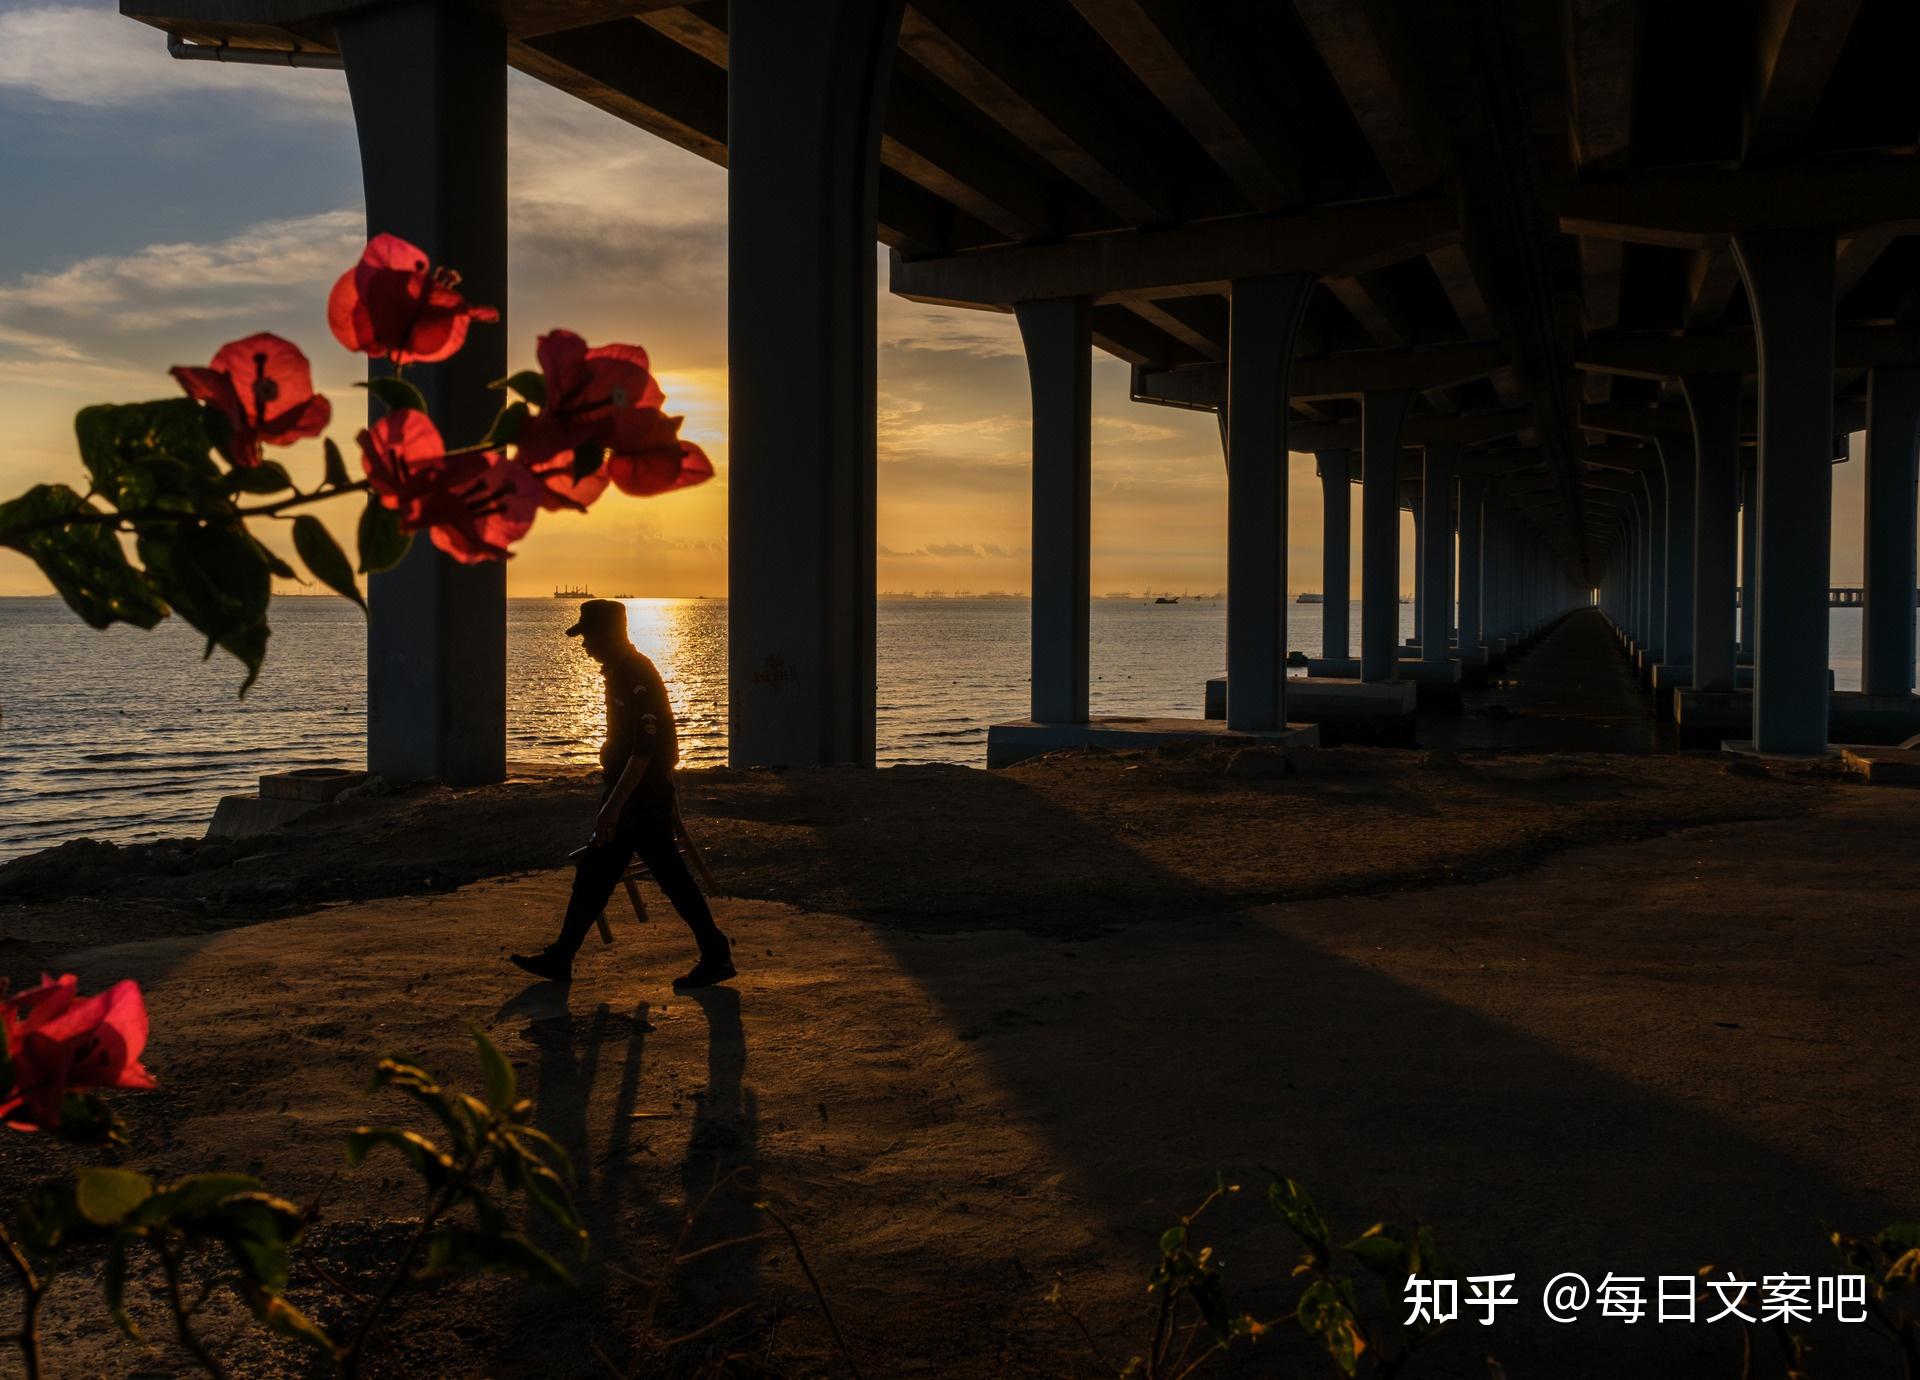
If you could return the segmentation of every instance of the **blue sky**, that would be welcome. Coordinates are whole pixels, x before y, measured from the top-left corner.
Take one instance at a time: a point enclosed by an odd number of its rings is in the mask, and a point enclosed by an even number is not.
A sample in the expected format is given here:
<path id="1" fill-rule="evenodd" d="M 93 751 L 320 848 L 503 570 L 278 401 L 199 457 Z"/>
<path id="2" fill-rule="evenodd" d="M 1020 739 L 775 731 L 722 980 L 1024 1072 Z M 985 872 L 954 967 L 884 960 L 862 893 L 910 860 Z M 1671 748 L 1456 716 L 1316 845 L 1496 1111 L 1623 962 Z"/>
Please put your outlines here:
<path id="1" fill-rule="evenodd" d="M 0 3 L 0 413 L 9 443 L 0 454 L 0 494 L 78 476 L 70 417 L 83 404 L 169 395 L 168 365 L 205 362 L 223 342 L 265 328 L 292 338 L 314 359 L 316 384 L 336 400 L 336 438 L 351 451 L 362 362 L 337 348 L 323 325 L 326 287 L 355 257 L 365 234 L 354 131 L 341 74 L 172 61 L 157 30 L 122 18 L 106 0 L 54 5 Z M 725 173 L 719 168 L 518 74 L 510 74 L 511 237 L 509 347 L 516 364 L 530 363 L 535 334 L 558 325 L 648 347 L 686 432 L 714 455 L 720 479 L 699 489 L 646 502 L 610 495 L 590 515 L 546 514 L 508 569 L 512 592 L 536 594 L 561 581 L 663 595 L 725 592 Z M 897 591 L 1027 589 L 1029 394 L 1011 317 L 924 308 L 881 292 L 879 586 Z M 1212 416 L 1129 404 L 1125 367 L 1095 356 L 1094 591 L 1223 587 L 1225 478 Z M 1319 587 L 1319 497 L 1309 456 L 1293 459 L 1290 558 L 1294 589 Z M 1857 464 L 1841 467 L 1836 495 L 1836 577 L 1857 568 Z M 0 595 L 45 589 L 25 558 L 0 551 Z M 289 453 L 296 471 L 318 472 L 318 446 Z"/>

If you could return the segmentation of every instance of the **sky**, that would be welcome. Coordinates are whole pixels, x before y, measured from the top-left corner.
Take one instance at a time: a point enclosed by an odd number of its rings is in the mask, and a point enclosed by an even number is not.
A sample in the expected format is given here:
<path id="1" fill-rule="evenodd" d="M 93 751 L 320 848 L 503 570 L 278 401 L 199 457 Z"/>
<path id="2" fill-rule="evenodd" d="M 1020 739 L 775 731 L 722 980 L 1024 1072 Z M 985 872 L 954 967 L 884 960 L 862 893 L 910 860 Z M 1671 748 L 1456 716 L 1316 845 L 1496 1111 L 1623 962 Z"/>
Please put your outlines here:
<path id="1" fill-rule="evenodd" d="M 222 343 L 265 328 L 295 341 L 313 360 L 316 386 L 335 400 L 334 437 L 352 457 L 364 363 L 335 344 L 323 319 L 326 289 L 356 258 L 366 232 L 353 124 L 341 73 L 172 61 L 159 31 L 119 16 L 110 0 L 46 6 L 0 0 L 0 340 L 0 497 L 40 482 L 79 482 L 71 418 L 85 404 L 170 396 L 169 365 L 205 363 Z M 530 367 L 537 334 L 562 325 L 593 341 L 645 345 L 684 431 L 715 459 L 715 482 L 646 501 L 611 493 L 586 514 L 544 514 L 508 566 L 509 593 L 540 596 L 561 583 L 644 597 L 726 593 L 726 232 L 724 170 L 520 74 L 510 72 L 510 368 Z M 1025 369 L 1011 316 L 925 307 L 887 295 L 883 259 L 879 311 L 877 584 L 882 591 L 1028 591 L 1030 415 Z M 1093 379 L 1093 592 L 1216 591 L 1225 587 L 1225 474 L 1214 416 L 1129 403 L 1127 367 L 1096 351 Z M 1310 456 L 1293 456 L 1290 473 L 1290 588 L 1320 588 L 1320 497 Z M 1858 580 L 1858 463 L 1837 471 L 1835 581 Z M 25 557 L 0 550 L 0 596 L 48 589 Z M 297 478 L 318 478 L 320 446 L 312 441 L 281 455 Z M 351 499 L 323 513 L 344 538 L 354 517 Z M 1403 518 L 1403 588 L 1412 589 L 1410 518 Z"/>

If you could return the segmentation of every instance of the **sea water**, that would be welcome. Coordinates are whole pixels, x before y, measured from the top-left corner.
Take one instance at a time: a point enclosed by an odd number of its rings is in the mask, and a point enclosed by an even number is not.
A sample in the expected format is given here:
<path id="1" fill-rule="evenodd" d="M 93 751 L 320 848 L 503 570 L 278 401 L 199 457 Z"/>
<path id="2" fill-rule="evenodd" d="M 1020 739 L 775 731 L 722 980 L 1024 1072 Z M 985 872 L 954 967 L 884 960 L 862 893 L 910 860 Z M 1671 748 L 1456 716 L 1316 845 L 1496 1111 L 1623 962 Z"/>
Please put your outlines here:
<path id="1" fill-rule="evenodd" d="M 269 654 L 260 679 L 243 700 L 237 695 L 242 669 L 222 652 L 203 663 L 200 638 L 174 619 L 151 631 L 86 628 L 57 598 L 0 598 L 0 859 L 83 836 L 125 841 L 201 834 L 223 794 L 251 792 L 261 772 L 325 765 L 360 767 L 365 761 L 365 624 L 357 608 L 334 598 L 282 598 L 274 602 Z M 1026 715 L 1028 698 L 1029 605 L 1022 599 L 882 599 L 877 621 L 877 753 L 880 764 L 935 761 L 983 766 L 988 725 Z M 1205 681 L 1224 669 L 1225 601 L 1101 599 L 1091 609 L 1091 703 L 1094 714 L 1201 715 Z M 508 754 L 511 759 L 593 763 L 603 725 L 602 682 L 576 642 L 562 635 L 577 607 L 569 600 L 513 599 L 507 608 Z M 676 709 L 685 764 L 716 764 L 725 760 L 727 603 L 723 599 L 627 600 L 632 638 L 660 667 Z M 1839 688 L 1858 686 L 1861 610 L 1832 610 L 1831 653 Z M 1289 605 L 1289 646 L 1319 655 L 1321 607 Z M 1413 607 L 1402 604 L 1401 636 L 1413 632 Z"/>

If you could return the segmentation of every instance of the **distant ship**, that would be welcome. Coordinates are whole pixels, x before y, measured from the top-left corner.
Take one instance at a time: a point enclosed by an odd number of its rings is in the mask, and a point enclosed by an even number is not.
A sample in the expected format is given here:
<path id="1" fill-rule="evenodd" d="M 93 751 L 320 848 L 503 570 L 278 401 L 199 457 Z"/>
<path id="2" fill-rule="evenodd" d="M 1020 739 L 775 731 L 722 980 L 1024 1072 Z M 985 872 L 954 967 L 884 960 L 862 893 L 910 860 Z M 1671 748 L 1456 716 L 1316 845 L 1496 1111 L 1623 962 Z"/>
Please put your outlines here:
<path id="1" fill-rule="evenodd" d="M 1324 603 L 1324 595 L 1320 593 L 1304 592 L 1296 598 L 1296 604 L 1319 605 Z"/>
<path id="2" fill-rule="evenodd" d="M 1179 596 L 1162 595 L 1154 598 L 1154 603 L 1161 605 L 1169 605 L 1179 603 Z"/>
<path id="3" fill-rule="evenodd" d="M 584 599 L 592 597 L 590 590 L 583 587 L 556 587 L 552 597 L 556 599 Z"/>

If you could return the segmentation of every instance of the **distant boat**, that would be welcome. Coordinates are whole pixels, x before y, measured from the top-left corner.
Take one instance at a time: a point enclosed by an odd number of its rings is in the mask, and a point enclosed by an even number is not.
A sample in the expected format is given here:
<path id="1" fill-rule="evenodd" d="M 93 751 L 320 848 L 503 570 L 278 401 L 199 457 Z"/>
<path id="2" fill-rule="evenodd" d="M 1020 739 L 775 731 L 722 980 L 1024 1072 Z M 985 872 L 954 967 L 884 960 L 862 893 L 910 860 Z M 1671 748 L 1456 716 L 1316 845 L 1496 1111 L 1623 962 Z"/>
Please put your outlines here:
<path id="1" fill-rule="evenodd" d="M 1154 599 L 1154 603 L 1161 605 L 1168 605 L 1180 603 L 1179 596 L 1160 595 Z"/>
<path id="2" fill-rule="evenodd" d="M 1320 593 L 1304 592 L 1296 598 L 1296 603 L 1307 605 L 1319 605 L 1325 602 L 1324 595 Z"/>
<path id="3" fill-rule="evenodd" d="M 556 599 L 584 599 L 593 597 L 589 589 L 583 587 L 556 587 L 552 597 Z"/>

